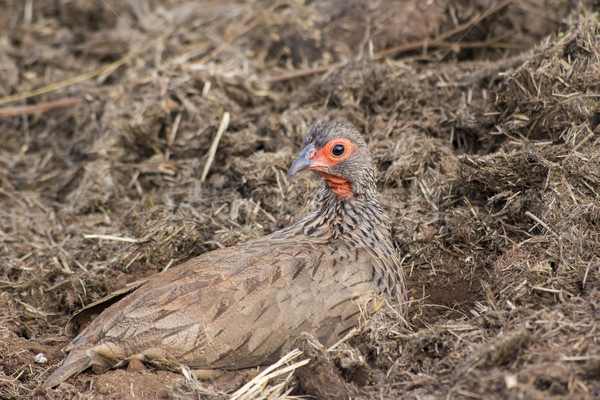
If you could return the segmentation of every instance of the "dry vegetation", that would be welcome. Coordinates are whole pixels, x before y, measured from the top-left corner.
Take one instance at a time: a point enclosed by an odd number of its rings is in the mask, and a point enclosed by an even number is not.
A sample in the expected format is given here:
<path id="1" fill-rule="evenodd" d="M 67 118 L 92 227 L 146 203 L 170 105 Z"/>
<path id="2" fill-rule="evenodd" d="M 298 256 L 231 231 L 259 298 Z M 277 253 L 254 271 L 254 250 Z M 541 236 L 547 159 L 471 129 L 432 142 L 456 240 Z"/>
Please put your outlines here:
<path id="1" fill-rule="evenodd" d="M 308 128 L 319 119 L 349 120 L 365 133 L 378 162 L 381 199 L 394 222 L 394 240 L 406 271 L 411 299 L 407 325 L 391 313 L 381 312 L 351 338 L 329 352 L 308 337 L 296 362 L 310 358 L 309 368 L 274 370 L 279 376 L 259 376 L 238 399 L 308 394 L 321 398 L 500 399 L 598 398 L 600 389 L 600 21 L 594 1 L 444 1 L 292 0 L 236 2 L 169 0 L 117 1 L 0 0 L 0 398 L 227 398 L 253 376 L 240 374 L 206 382 L 138 365 L 97 375 L 88 371 L 52 392 L 39 385 L 61 358 L 65 322 L 77 309 L 132 282 L 199 254 L 280 229 L 311 209 L 319 182 L 308 176 L 288 182 L 286 172 Z M 200 180 L 218 128 L 226 112 L 231 115 L 204 181 Z M 33 361 L 39 352 L 49 359 L 46 364 Z"/>

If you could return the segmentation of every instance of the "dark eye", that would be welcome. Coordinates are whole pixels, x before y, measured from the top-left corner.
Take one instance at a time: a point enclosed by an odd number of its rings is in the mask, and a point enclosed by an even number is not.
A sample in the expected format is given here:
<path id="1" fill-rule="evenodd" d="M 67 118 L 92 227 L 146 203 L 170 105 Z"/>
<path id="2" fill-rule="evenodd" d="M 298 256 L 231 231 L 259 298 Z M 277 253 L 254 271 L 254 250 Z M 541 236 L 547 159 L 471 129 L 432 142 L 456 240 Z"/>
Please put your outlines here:
<path id="1" fill-rule="evenodd" d="M 340 144 L 338 144 L 334 146 L 331 151 L 332 155 L 336 157 L 339 157 L 344 154 L 345 150 L 345 149 L 344 145 Z"/>

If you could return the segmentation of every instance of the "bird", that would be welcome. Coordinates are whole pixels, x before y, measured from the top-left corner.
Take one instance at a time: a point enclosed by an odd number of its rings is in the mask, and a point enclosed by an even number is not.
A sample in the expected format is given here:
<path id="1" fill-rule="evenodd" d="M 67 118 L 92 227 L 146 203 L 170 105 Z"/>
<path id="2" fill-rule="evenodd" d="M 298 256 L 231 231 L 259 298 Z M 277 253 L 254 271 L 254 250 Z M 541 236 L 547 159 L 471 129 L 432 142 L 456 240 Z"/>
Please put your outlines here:
<path id="1" fill-rule="evenodd" d="M 124 290 L 63 349 L 67 355 L 60 366 L 44 382 L 44 387 L 52 388 L 92 366 L 102 371 L 123 366 L 134 360 L 176 370 L 181 368 L 234 370 L 271 364 L 292 349 L 304 332 L 313 335 L 325 346 L 332 346 L 359 324 L 362 318 L 375 312 L 382 300 L 401 305 L 405 300 L 406 291 L 402 269 L 391 239 L 390 222 L 377 198 L 375 169 L 367 143 L 354 126 L 347 122 L 328 121 L 315 123 L 306 135 L 303 150 L 288 170 L 290 178 L 301 171 L 310 170 L 322 177 L 323 186 L 314 211 L 287 227 L 258 239 L 205 253 L 147 279 L 132 289 Z"/>

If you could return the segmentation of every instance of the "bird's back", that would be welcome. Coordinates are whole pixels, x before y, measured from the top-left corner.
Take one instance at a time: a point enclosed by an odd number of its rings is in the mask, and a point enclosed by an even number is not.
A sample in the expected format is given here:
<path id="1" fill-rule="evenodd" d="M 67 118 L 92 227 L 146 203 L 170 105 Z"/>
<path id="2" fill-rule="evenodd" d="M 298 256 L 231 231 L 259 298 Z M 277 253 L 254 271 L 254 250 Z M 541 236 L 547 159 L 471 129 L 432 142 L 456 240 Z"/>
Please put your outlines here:
<path id="1" fill-rule="evenodd" d="M 70 353 L 65 362 L 47 381 L 47 387 L 80 371 L 70 371 L 76 366 L 84 369 L 94 364 L 108 368 L 133 358 L 177 368 L 182 363 L 194 368 L 213 368 L 236 369 L 271 363 L 292 347 L 302 332 L 310 332 L 326 345 L 333 344 L 357 323 L 362 307 L 380 292 L 372 279 L 374 259 L 366 249 L 348 247 L 326 240 L 298 240 L 297 233 L 288 229 L 285 235 L 276 234 L 240 245 L 207 253 L 156 276 L 141 287 L 107 309 L 94 320 L 64 349 Z"/>

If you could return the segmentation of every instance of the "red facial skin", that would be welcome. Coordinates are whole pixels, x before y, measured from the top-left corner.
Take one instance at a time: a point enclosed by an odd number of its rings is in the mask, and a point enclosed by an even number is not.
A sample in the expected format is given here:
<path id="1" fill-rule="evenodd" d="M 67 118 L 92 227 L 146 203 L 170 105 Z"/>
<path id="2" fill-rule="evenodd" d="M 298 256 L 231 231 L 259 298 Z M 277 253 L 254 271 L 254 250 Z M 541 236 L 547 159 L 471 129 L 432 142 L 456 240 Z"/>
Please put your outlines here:
<path id="1" fill-rule="evenodd" d="M 357 146 L 347 139 L 343 138 L 337 138 L 328 142 L 323 148 L 316 152 L 310 159 L 312 163 L 307 169 L 313 170 L 322 176 L 333 192 L 337 195 L 338 199 L 352 197 L 353 195 L 351 184 L 344 178 L 326 172 L 326 169 L 330 168 L 350 157 L 357 147 Z M 345 149 L 344 154 L 335 157 L 332 153 L 333 147 L 339 144 L 343 145 Z"/>

